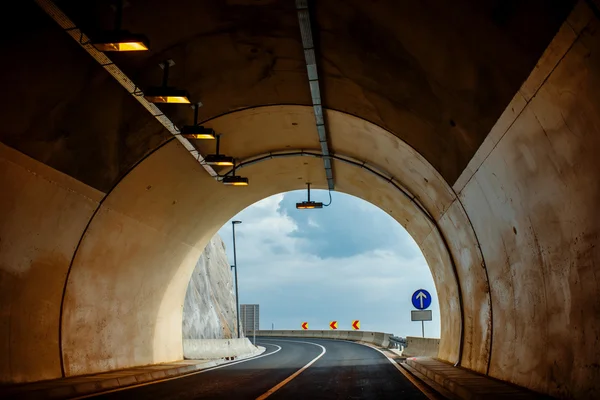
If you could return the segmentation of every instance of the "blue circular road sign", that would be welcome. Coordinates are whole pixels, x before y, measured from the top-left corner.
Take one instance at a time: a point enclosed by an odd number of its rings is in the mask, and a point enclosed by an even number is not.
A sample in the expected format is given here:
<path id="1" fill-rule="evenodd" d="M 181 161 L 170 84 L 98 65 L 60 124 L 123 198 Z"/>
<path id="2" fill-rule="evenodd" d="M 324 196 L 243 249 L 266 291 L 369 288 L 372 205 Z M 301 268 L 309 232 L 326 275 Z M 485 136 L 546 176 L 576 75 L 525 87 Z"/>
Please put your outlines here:
<path id="1" fill-rule="evenodd" d="M 412 296 L 412 303 L 414 307 L 420 310 L 427 309 L 431 304 L 431 296 L 429 292 L 423 289 L 418 289 L 420 290 L 415 291 Z"/>

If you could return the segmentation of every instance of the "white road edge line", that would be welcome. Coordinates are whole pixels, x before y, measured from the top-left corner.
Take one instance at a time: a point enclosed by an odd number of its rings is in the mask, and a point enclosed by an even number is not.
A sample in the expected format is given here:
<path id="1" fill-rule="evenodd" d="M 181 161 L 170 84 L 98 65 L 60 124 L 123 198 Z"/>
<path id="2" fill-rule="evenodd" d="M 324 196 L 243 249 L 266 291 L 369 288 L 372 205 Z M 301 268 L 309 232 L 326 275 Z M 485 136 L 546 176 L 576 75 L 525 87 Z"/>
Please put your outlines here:
<path id="1" fill-rule="evenodd" d="M 367 347 L 377 351 L 380 353 L 403 375 L 418 389 L 430 400 L 438 400 L 439 398 L 428 392 L 424 389 L 423 384 L 407 372 L 393 359 L 389 357 L 389 356 L 379 349 L 365 344 L 356 342 L 348 341 L 348 342 Z"/>
<path id="2" fill-rule="evenodd" d="M 321 347 L 322 351 L 319 355 L 293 374 L 257 398 L 256 400 L 263 400 L 267 398 L 280 389 L 299 375 L 308 368 L 319 359 L 326 353 L 326 348 L 320 344 L 304 341 L 282 340 L 281 341 L 287 342 L 302 343 L 309 344 Z M 268 339 L 271 340 L 277 341 L 277 339 Z"/>
<path id="3" fill-rule="evenodd" d="M 282 347 L 278 345 L 270 343 L 263 343 L 264 345 L 268 345 L 277 347 L 277 349 L 273 352 L 260 355 L 242 360 L 234 362 L 226 363 L 194 372 L 173 377 L 161 379 L 143 383 L 110 390 L 106 391 L 98 392 L 91 394 L 73 398 L 71 399 L 75 400 L 88 398 L 105 394 L 127 390 L 159 383 L 172 380 L 179 379 L 207 372 L 218 369 L 223 368 L 242 363 L 250 361 L 269 356 L 281 351 Z"/>

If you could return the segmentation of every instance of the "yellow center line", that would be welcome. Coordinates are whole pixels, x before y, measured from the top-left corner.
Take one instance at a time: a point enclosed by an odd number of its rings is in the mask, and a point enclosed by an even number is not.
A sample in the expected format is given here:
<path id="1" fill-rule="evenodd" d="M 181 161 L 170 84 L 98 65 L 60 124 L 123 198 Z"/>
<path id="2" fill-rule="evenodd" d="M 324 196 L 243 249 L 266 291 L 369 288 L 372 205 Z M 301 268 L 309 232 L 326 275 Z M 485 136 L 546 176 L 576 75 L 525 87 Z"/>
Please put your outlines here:
<path id="1" fill-rule="evenodd" d="M 303 343 L 314 345 L 319 347 L 323 350 L 319 355 L 293 374 L 257 398 L 256 400 L 264 400 L 291 381 L 299 375 L 308 368 L 325 354 L 326 350 L 324 346 L 315 343 L 303 341 L 297 341 L 285 340 L 286 342 Z"/>

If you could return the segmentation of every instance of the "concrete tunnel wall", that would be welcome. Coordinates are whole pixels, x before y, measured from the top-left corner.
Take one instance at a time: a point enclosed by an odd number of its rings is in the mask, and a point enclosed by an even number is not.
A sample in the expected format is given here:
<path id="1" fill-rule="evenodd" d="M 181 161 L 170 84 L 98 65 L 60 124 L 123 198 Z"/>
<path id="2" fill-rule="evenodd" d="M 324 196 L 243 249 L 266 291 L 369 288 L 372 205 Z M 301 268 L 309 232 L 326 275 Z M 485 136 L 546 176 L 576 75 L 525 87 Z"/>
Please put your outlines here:
<path id="1" fill-rule="evenodd" d="M 522 86 L 454 186 L 477 234 L 489 276 L 493 308 L 493 341 L 489 375 L 562 398 L 598 398 L 600 394 L 600 350 L 599 249 L 600 229 L 600 164 L 598 157 L 600 150 L 600 48 L 599 21 L 584 4 L 579 4 L 547 49 L 529 78 Z"/>
<path id="2" fill-rule="evenodd" d="M 362 158 L 392 175 L 429 210 L 449 245 L 451 260 L 436 229 L 406 198 L 365 171 L 335 161 L 334 165 L 339 189 L 379 205 L 408 229 L 424 252 L 433 273 L 443 313 L 440 358 L 456 362 L 463 323 L 462 366 L 545 393 L 565 398 L 599 397 L 600 307 L 596 266 L 600 263 L 598 206 L 600 202 L 598 153 L 600 149 L 600 41 L 597 22 L 586 9 L 567 20 L 538 64 L 452 188 L 414 150 L 379 127 L 343 113 L 328 111 L 334 152 Z M 181 359 L 181 307 L 189 275 L 203 247 L 224 221 L 244 207 L 271 194 L 302 187 L 306 179 L 324 187 L 322 161 L 304 157 L 271 160 L 239 170 L 252 179 L 249 189 L 225 188 L 213 181 L 176 142 L 169 142 L 140 163 L 107 195 L 3 145 L 1 149 L 0 244 L 0 351 L 0 375 L 3 381 L 31 381 L 62 376 L 61 359 L 65 376 Z M 234 151 L 245 157 L 287 146 L 316 149 L 316 137 L 296 133 L 290 122 L 310 116 L 309 108 L 285 106 L 264 108 L 229 114 L 213 120 L 212 125 L 239 127 L 228 132 L 231 149 L 245 133 L 248 142 Z M 271 128 L 252 132 L 252 121 L 261 116 L 273 121 Z M 452 279 L 451 259 L 457 267 L 458 285 Z M 462 315 L 458 301 L 459 290 L 463 300 Z M 260 136 L 282 127 L 276 135 Z M 263 148 L 249 146 L 264 141 Z"/>

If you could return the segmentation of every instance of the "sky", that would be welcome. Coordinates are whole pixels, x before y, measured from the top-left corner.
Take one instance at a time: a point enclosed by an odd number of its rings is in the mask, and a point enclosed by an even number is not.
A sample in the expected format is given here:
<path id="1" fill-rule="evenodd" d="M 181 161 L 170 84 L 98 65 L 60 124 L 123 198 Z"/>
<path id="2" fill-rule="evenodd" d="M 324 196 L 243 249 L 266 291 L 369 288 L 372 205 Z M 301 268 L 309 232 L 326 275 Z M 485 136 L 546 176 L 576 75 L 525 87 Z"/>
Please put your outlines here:
<path id="1" fill-rule="evenodd" d="M 295 203 L 306 199 L 306 190 L 275 195 L 249 206 L 225 224 L 219 232 L 226 245 L 229 260 L 233 265 L 233 252 L 231 220 L 241 220 L 242 224 L 236 225 L 236 239 L 240 300 L 240 304 L 260 304 L 260 329 L 294 329 L 300 329 L 301 322 L 308 321 L 310 329 L 327 329 L 330 321 L 337 320 L 339 330 L 350 330 L 352 321 L 356 319 L 361 320 L 361 330 L 391 333 L 397 336 L 421 336 L 421 322 L 410 322 L 411 296 L 416 289 L 427 289 L 432 295 L 433 321 L 425 322 L 425 337 L 440 337 L 439 303 L 429 268 L 419 248 L 405 229 L 386 213 L 375 206 L 358 198 L 333 191 L 331 206 L 313 210 L 296 210 Z M 310 199 L 327 203 L 329 199 L 327 191 L 312 190 Z"/>

